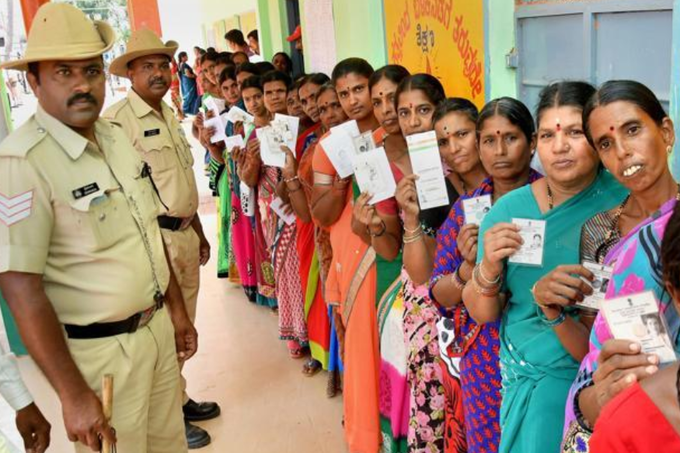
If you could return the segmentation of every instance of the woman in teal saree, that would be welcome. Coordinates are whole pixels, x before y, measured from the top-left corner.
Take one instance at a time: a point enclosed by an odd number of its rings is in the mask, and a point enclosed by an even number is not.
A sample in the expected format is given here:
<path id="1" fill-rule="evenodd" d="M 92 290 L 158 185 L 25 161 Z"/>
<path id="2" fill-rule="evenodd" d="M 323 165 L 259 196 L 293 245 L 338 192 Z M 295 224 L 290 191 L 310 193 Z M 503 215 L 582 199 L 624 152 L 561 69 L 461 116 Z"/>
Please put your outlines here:
<path id="1" fill-rule="evenodd" d="M 580 299 L 588 291 L 578 277 L 593 278 L 579 263 L 580 230 L 583 223 L 598 212 L 615 207 L 625 196 L 625 191 L 609 173 L 602 169 L 598 156 L 588 143 L 583 132 L 581 117 L 583 106 L 595 89 L 584 83 L 564 82 L 549 86 L 541 93 L 537 115 L 537 148 L 547 177 L 511 192 L 497 202 L 483 221 L 479 233 L 478 260 L 470 284 L 466 285 L 463 296 L 472 317 L 480 324 L 501 319 L 500 350 L 502 389 L 500 453 L 534 453 L 559 451 L 564 417 L 561 410 L 581 359 L 587 351 L 589 326 L 581 322 L 579 311 L 571 306 L 564 309 L 554 303 L 554 298 Z M 530 248 L 529 238 L 523 240 L 514 218 L 545 222 L 545 236 L 532 253 L 542 259 L 540 265 L 513 264 L 508 259 L 517 253 L 524 243 Z M 500 136 L 496 138 L 500 153 L 512 137 Z"/>

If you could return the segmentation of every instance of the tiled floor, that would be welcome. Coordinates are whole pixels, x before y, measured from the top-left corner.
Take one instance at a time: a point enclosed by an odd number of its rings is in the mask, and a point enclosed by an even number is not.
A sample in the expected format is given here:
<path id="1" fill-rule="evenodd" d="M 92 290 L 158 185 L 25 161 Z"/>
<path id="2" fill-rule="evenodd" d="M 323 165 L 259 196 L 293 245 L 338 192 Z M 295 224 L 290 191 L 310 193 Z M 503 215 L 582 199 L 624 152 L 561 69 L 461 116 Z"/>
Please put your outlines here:
<path id="1" fill-rule="evenodd" d="M 325 397 L 326 377 L 324 372 L 312 378 L 306 378 L 301 374 L 302 362 L 289 359 L 284 342 L 277 339 L 277 319 L 269 310 L 258 307 L 248 302 L 241 288 L 216 278 L 215 261 L 211 261 L 202 271 L 202 282 L 197 319 L 199 335 L 199 353 L 184 367 L 190 394 L 194 399 L 218 401 L 222 408 L 222 415 L 217 419 L 199 424 L 212 434 L 213 444 L 199 451 L 205 453 L 226 453 L 231 452 L 254 453 L 341 453 L 345 452 L 341 423 L 342 415 L 341 395 L 333 399 Z M 37 402 L 53 426 L 51 452 L 65 453 L 72 452 L 73 448 L 66 438 L 61 419 L 61 409 L 56 396 L 30 358 L 25 357 L 20 359 L 22 373 Z M 14 427 L 11 409 L 0 400 L 0 428 L 10 439 L 19 445 L 20 439 Z M 207 180 L 201 173 L 203 151 L 194 146 L 198 184 L 205 199 Z M 215 215 L 203 215 L 202 219 L 206 233 L 211 240 L 215 239 L 216 219 Z"/>

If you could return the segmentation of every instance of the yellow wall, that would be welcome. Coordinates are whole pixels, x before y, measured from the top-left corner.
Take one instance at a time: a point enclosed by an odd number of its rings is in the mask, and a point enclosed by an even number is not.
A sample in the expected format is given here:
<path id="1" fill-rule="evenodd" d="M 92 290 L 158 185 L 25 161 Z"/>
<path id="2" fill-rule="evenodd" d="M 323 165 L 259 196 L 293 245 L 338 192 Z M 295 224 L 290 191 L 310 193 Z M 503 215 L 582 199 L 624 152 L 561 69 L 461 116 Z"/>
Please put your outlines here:
<path id="1" fill-rule="evenodd" d="M 227 45 L 223 37 L 226 32 L 233 28 L 239 28 L 244 32 L 244 36 L 250 31 L 257 27 L 257 18 L 258 0 L 242 0 L 234 1 L 214 0 L 199 0 L 197 8 L 201 10 L 201 22 L 204 33 L 204 46 L 214 45 L 219 50 L 229 50 Z"/>

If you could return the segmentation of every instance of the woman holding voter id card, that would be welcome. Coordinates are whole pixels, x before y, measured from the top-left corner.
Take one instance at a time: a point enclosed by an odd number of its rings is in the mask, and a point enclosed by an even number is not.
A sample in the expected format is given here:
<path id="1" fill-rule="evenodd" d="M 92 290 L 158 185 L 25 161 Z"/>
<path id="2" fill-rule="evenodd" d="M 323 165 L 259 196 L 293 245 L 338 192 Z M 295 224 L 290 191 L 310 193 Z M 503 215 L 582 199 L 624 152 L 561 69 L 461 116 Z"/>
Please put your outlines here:
<path id="1" fill-rule="evenodd" d="M 615 239 L 603 261 L 614 269 L 606 296 L 600 308 L 611 305 L 616 299 L 651 291 L 658 304 L 669 328 L 670 342 L 678 352 L 677 340 L 680 323 L 677 312 L 665 287 L 659 264 L 660 244 L 678 197 L 678 187 L 669 170 L 667 158 L 675 139 L 673 125 L 655 96 L 645 85 L 630 81 L 611 81 L 604 84 L 590 100 L 583 114 L 586 134 L 600 156 L 603 164 L 630 192 L 630 197 L 609 213 L 609 218 L 617 220 L 609 226 Z M 662 357 L 659 350 L 651 351 L 646 348 L 646 339 L 642 336 L 639 342 L 616 340 L 601 310 L 595 321 L 590 338 L 590 351 L 584 359 L 567 401 L 564 452 L 576 451 L 576 444 L 587 445 L 589 435 L 605 405 L 626 388 L 657 372 Z"/>
<path id="2" fill-rule="evenodd" d="M 601 453 L 625 452 L 630 453 L 653 453 L 661 450 L 670 452 L 680 451 L 680 392 L 680 363 L 676 361 L 661 371 L 639 382 L 635 380 L 608 403 L 599 416 L 590 443 L 590 452 Z M 660 252 L 660 256 L 663 272 L 662 279 L 670 297 L 673 301 L 673 311 L 678 312 L 680 308 L 680 210 L 675 208 L 667 224 Z"/>
<path id="3" fill-rule="evenodd" d="M 459 380 L 462 394 L 468 453 L 478 453 L 497 450 L 501 436 L 499 420 L 501 397 L 499 361 L 499 321 L 478 325 L 470 316 L 462 302 L 462 292 L 470 278 L 476 262 L 479 225 L 493 202 L 507 193 L 542 177 L 530 167 L 534 144 L 534 121 L 529 111 L 520 101 L 506 97 L 490 101 L 477 116 L 476 106 L 466 100 L 450 99 L 438 107 L 435 118 L 441 118 L 435 125 L 441 143 L 444 138 L 447 143 L 458 140 L 459 144 L 450 146 L 460 151 L 451 154 L 456 157 L 461 154 L 476 158 L 489 175 L 478 187 L 462 195 L 452 208 L 447 219 L 438 232 L 433 274 L 430 283 L 432 302 L 453 311 L 439 326 L 440 339 L 452 338 L 443 353 L 452 364 L 459 360 L 459 373 L 445 371 L 446 398 L 451 401 L 457 398 L 448 391 Z M 462 173 L 457 167 L 452 167 L 455 172 Z"/>
<path id="4" fill-rule="evenodd" d="M 580 274 L 589 279 L 593 275 L 579 264 L 580 229 L 584 222 L 599 212 L 617 206 L 625 196 L 625 191 L 611 175 L 602 169 L 598 155 L 585 137 L 581 118 L 584 105 L 595 89 L 584 83 L 563 82 L 546 87 L 540 94 L 537 112 L 537 149 L 546 174 L 544 178 L 512 192 L 497 201 L 480 226 L 477 264 L 463 292 L 463 300 L 473 319 L 482 324 L 501 320 L 500 355 L 503 390 L 500 418 L 502 430 L 499 452 L 534 453 L 559 450 L 564 417 L 559 409 L 566 400 L 568 390 L 578 370 L 578 365 L 587 351 L 588 328 L 579 322 L 578 310 L 566 306 L 579 296 L 570 285 L 580 287 L 580 280 L 570 274 Z M 536 235 L 541 236 L 541 248 L 530 247 Z M 501 292 L 509 295 L 506 301 Z"/>

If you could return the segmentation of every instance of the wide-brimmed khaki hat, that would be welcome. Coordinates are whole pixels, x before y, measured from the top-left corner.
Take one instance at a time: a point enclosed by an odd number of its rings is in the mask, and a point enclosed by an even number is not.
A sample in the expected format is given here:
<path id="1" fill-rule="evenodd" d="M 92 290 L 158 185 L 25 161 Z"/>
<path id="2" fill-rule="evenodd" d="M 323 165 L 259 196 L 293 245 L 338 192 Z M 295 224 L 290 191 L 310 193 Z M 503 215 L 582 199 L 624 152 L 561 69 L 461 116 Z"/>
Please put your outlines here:
<path id="1" fill-rule="evenodd" d="M 22 70 L 27 71 L 29 63 L 44 61 L 65 61 L 86 60 L 101 55 L 110 49 L 115 41 L 115 32 L 110 25 L 102 21 L 92 21 L 80 10 L 69 4 L 49 2 L 40 7 L 35 16 L 29 33 L 25 55 L 20 60 L 8 61 L 0 64 L 0 68 Z"/>
<path id="2" fill-rule="evenodd" d="M 132 33 L 126 47 L 126 52 L 122 55 L 112 61 L 109 72 L 120 77 L 127 77 L 128 64 L 134 60 L 141 57 L 151 55 L 165 55 L 172 59 L 179 46 L 177 42 L 170 40 L 164 44 L 158 36 L 151 30 L 147 28 L 143 28 Z"/>

